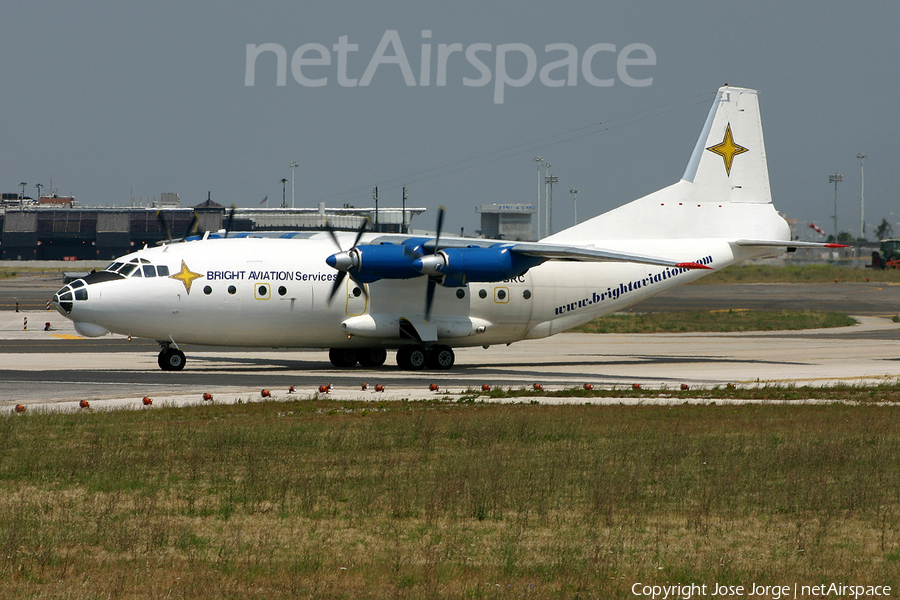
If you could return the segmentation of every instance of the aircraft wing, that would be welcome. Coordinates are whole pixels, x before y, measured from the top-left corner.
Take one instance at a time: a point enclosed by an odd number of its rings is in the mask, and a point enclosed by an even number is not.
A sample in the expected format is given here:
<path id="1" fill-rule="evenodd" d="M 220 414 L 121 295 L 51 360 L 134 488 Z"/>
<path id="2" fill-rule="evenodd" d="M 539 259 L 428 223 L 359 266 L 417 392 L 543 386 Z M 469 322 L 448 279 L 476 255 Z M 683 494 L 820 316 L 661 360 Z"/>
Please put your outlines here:
<path id="1" fill-rule="evenodd" d="M 509 246 L 511 252 L 522 255 L 550 260 L 559 260 L 597 262 L 629 262 L 659 266 L 676 267 L 691 269 L 710 269 L 710 267 L 692 262 L 680 262 L 669 259 L 637 254 L 626 253 L 590 247 L 537 243 L 518 243 Z"/>
<path id="2" fill-rule="evenodd" d="M 794 248 L 844 248 L 849 246 L 843 244 L 810 242 L 778 240 L 759 240 L 741 239 L 733 242 L 736 246 L 755 247 L 771 247 Z"/>

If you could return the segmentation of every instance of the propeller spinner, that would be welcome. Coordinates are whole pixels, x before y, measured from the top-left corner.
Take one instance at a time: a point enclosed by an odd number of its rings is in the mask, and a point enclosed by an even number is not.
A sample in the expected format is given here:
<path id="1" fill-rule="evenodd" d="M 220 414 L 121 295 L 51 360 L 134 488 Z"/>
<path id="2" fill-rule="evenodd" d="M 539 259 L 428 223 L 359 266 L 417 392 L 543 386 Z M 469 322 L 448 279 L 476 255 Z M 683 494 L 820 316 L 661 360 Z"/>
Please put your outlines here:
<path id="1" fill-rule="evenodd" d="M 364 296 L 367 296 L 366 287 L 354 276 L 354 271 L 358 269 L 360 264 L 360 258 L 357 247 L 367 227 L 368 219 L 366 219 L 359 229 L 350 250 L 344 251 L 334 230 L 328 222 L 324 223 L 326 228 L 335 244 L 340 251 L 326 258 L 326 264 L 339 271 L 332 288 L 327 303 L 330 305 L 347 275 L 358 285 Z"/>

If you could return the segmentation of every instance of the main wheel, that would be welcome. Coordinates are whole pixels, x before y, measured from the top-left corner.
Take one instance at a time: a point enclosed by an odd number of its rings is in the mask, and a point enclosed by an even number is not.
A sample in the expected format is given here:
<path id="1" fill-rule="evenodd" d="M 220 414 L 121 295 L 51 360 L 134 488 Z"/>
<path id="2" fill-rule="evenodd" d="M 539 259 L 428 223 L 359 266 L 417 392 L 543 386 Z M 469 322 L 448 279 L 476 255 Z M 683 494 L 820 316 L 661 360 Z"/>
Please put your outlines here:
<path id="1" fill-rule="evenodd" d="M 179 350 L 174 348 L 168 348 L 160 351 L 158 358 L 158 364 L 161 369 L 165 371 L 178 371 L 183 370 L 186 362 L 185 354 Z"/>
<path id="2" fill-rule="evenodd" d="M 398 366 L 402 369 L 407 370 L 412 370 L 416 371 L 425 368 L 427 357 L 425 350 L 421 346 L 415 345 L 409 346 L 403 346 L 398 350 L 396 358 Z"/>
<path id="3" fill-rule="evenodd" d="M 357 356 L 362 367 L 381 367 L 385 362 L 387 357 L 387 353 L 385 349 L 380 347 L 358 349 Z"/>
<path id="4" fill-rule="evenodd" d="M 429 369 L 449 370 L 453 365 L 455 361 L 455 355 L 453 351 L 449 346 L 441 345 L 435 345 L 429 355 L 427 364 Z"/>
<path id="5" fill-rule="evenodd" d="M 350 348 L 333 348 L 329 350 L 329 359 L 334 366 L 338 368 L 347 368 L 355 366 L 357 362 L 357 353 L 356 349 Z"/>

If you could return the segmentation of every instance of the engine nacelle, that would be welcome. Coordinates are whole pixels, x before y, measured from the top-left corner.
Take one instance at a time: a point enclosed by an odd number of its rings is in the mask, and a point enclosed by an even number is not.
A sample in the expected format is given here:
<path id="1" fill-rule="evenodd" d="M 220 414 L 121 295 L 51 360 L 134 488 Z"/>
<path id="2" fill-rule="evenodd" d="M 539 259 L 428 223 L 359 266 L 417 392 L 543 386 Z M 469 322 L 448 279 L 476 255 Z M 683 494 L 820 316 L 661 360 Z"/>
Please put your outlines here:
<path id="1" fill-rule="evenodd" d="M 422 275 L 413 266 L 413 261 L 421 255 L 414 253 L 405 245 L 385 243 L 376 245 L 361 245 L 355 249 L 359 254 L 359 264 L 356 271 L 363 277 L 368 278 L 407 279 Z"/>
<path id="2" fill-rule="evenodd" d="M 507 280 L 524 274 L 528 269 L 541 263 L 544 259 L 537 257 L 528 257 L 511 252 L 510 247 L 502 245 L 487 247 L 450 248 L 444 249 L 431 256 L 425 256 L 413 262 L 413 266 L 423 274 L 442 278 L 440 284 L 449 287 L 458 287 L 470 282 L 493 282 Z"/>

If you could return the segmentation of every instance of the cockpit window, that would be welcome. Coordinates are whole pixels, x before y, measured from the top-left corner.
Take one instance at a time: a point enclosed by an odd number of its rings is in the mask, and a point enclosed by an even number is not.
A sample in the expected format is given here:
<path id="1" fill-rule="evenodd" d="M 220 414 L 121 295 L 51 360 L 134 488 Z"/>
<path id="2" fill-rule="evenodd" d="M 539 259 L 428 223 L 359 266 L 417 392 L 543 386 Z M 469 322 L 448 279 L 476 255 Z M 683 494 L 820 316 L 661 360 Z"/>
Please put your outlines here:
<path id="1" fill-rule="evenodd" d="M 163 265 L 155 266 L 149 260 L 142 258 L 132 258 L 128 263 L 118 262 L 113 262 L 103 270 L 108 271 L 117 272 L 124 277 L 169 277 L 169 268 Z"/>
<path id="2" fill-rule="evenodd" d="M 76 300 L 82 301 L 88 299 L 88 292 L 87 288 L 82 287 L 75 290 L 74 295 Z"/>
<path id="3" fill-rule="evenodd" d="M 138 265 L 132 264 L 127 264 L 120 270 L 120 274 L 126 277 L 130 276 L 133 272 L 137 271 L 138 275 L 136 276 L 140 276 L 140 270 L 138 269 Z"/>
<path id="4" fill-rule="evenodd" d="M 85 282 L 83 280 L 79 279 L 74 281 L 69 285 L 74 289 L 79 288 L 85 286 Z"/>

